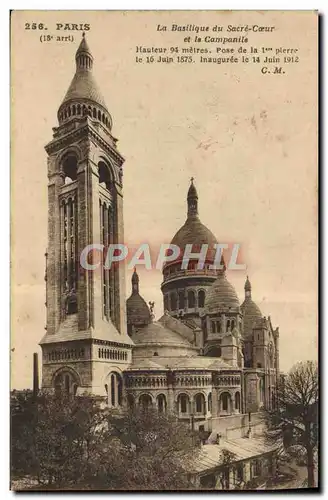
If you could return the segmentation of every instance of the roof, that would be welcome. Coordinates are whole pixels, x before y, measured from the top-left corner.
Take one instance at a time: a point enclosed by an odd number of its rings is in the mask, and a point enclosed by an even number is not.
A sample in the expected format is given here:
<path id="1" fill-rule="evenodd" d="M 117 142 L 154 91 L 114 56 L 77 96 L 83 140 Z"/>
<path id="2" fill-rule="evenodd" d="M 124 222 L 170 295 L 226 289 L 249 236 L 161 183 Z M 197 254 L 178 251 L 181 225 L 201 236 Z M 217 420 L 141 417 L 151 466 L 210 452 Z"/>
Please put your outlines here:
<path id="1" fill-rule="evenodd" d="M 103 97 L 100 91 L 91 71 L 79 69 L 76 72 L 72 80 L 68 90 L 63 100 L 62 104 L 72 100 L 82 100 L 86 99 L 94 102 L 101 105 L 104 109 L 108 111 Z"/>
<path id="2" fill-rule="evenodd" d="M 201 222 L 198 216 L 188 217 L 184 225 L 180 228 L 172 239 L 171 243 L 177 245 L 182 251 L 186 244 L 200 245 L 205 244 L 209 244 L 209 250 L 214 248 L 214 245 L 217 244 L 217 239 L 209 229 L 203 224 Z"/>
<path id="3" fill-rule="evenodd" d="M 178 333 L 166 327 L 160 322 L 152 322 L 139 330 L 132 335 L 132 339 L 136 345 L 141 344 L 165 345 L 169 345 L 189 347 L 193 347 L 190 342 Z"/>
<path id="4" fill-rule="evenodd" d="M 213 370 L 222 369 L 237 370 L 219 358 L 214 358 L 202 356 L 194 356 L 164 357 L 160 356 L 152 358 L 139 357 L 135 356 L 129 369 L 132 370 L 152 369 L 182 370 Z"/>
<path id="5" fill-rule="evenodd" d="M 218 276 L 207 292 L 205 302 L 205 309 L 209 312 L 215 312 L 222 307 L 227 308 L 239 308 L 240 306 L 239 300 L 236 292 L 232 284 L 228 281 L 226 277 L 225 272 L 219 272 Z"/>
<path id="6" fill-rule="evenodd" d="M 83 33 L 81 42 L 75 56 L 76 62 L 76 72 L 72 80 L 68 90 L 62 102 L 61 106 L 65 103 L 72 100 L 88 100 L 100 105 L 107 111 L 108 110 L 103 97 L 93 76 L 92 72 L 93 58 L 85 37 Z"/>
<path id="7" fill-rule="evenodd" d="M 128 323 L 139 323 L 141 322 L 146 324 L 151 321 L 151 316 L 149 308 L 146 302 L 139 293 L 132 293 L 130 297 L 126 300 L 127 315 L 127 319 Z"/>
<path id="8" fill-rule="evenodd" d="M 273 451 L 277 448 L 277 445 L 272 445 L 268 444 L 265 438 L 261 436 L 256 436 L 251 438 L 239 438 L 232 440 L 221 440 L 220 445 L 216 444 L 207 444 L 202 447 L 199 454 L 196 454 L 189 472 L 198 473 L 206 472 L 208 470 L 221 466 L 221 458 L 223 449 L 235 454 L 234 464 L 236 462 L 254 458 Z"/>
<path id="9" fill-rule="evenodd" d="M 160 323 L 171 330 L 176 332 L 188 341 L 192 343 L 194 342 L 194 330 L 189 326 L 178 319 L 172 316 L 166 311 L 158 321 Z"/>
<path id="10" fill-rule="evenodd" d="M 73 314 L 67 316 L 65 320 L 61 324 L 58 331 L 54 334 L 50 334 L 46 333 L 42 339 L 39 345 L 49 344 L 59 342 L 72 341 L 92 339 L 113 342 L 130 345 L 134 345 L 130 337 L 125 334 L 120 334 L 114 325 L 111 321 L 100 323 L 96 329 L 91 328 L 87 330 L 78 330 L 78 314 Z"/>
<path id="11" fill-rule="evenodd" d="M 243 335 L 245 338 L 251 336 L 252 334 L 253 327 L 256 322 L 262 318 L 262 315 L 261 311 L 257 305 L 250 297 L 246 297 L 242 305 L 241 304 L 241 309 L 243 313 Z"/>

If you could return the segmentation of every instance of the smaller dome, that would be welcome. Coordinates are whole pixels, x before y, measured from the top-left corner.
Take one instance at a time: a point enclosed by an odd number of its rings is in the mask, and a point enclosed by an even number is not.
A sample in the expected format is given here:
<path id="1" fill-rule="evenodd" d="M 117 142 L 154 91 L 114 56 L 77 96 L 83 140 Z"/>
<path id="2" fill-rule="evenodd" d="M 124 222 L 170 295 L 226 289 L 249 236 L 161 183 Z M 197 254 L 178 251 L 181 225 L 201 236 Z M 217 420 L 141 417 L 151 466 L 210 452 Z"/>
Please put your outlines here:
<path id="1" fill-rule="evenodd" d="M 247 275 L 244 290 L 245 288 L 245 299 L 241 307 L 243 315 L 243 337 L 246 338 L 251 337 L 254 325 L 260 320 L 262 320 L 262 314 L 259 308 L 256 303 L 252 300 L 251 293 L 251 284 L 249 279 Z"/>
<path id="2" fill-rule="evenodd" d="M 252 336 L 252 331 L 254 326 L 257 321 L 262 319 L 262 314 L 259 308 L 255 302 L 249 297 L 247 297 L 242 304 L 241 308 L 243 315 L 243 334 L 244 338 Z"/>
<path id="3" fill-rule="evenodd" d="M 215 312 L 222 308 L 239 308 L 240 306 L 239 300 L 236 292 L 233 286 L 227 279 L 224 271 L 219 271 L 218 277 L 208 290 L 206 295 L 205 306 L 205 310 L 208 312 Z"/>
<path id="4" fill-rule="evenodd" d="M 132 287 L 132 291 L 131 296 L 127 299 L 126 303 L 127 313 L 127 321 L 128 325 L 142 326 L 147 324 L 151 322 L 151 313 L 148 306 L 146 302 L 143 298 L 139 293 L 139 277 L 135 268 L 131 279 Z"/>
<path id="5" fill-rule="evenodd" d="M 144 299 L 138 293 L 134 293 L 128 298 L 126 302 L 127 312 L 127 319 L 128 323 L 135 324 L 145 324 L 151 321 L 151 317 L 149 309 Z"/>

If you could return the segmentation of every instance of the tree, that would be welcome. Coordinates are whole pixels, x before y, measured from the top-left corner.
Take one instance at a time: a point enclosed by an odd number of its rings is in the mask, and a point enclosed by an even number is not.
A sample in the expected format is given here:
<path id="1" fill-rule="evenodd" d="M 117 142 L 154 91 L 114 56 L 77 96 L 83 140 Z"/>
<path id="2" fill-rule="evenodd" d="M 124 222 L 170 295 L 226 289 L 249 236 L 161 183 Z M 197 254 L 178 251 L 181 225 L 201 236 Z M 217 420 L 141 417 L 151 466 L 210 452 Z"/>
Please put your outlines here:
<path id="1" fill-rule="evenodd" d="M 152 410 L 117 411 L 103 406 L 95 399 L 84 397 L 71 398 L 42 395 L 36 398 L 31 395 L 27 397 L 16 397 L 12 403 L 12 454 L 11 459 L 13 476 L 21 475 L 36 478 L 43 489 L 68 489 L 95 490 L 154 490 L 187 489 L 191 487 L 188 477 L 188 462 L 197 452 L 195 438 L 189 427 L 177 421 L 173 416 L 162 414 Z"/>
<path id="2" fill-rule="evenodd" d="M 41 395 L 35 398 L 31 394 L 16 397 L 11 406 L 11 457 L 12 475 L 29 475 L 36 478 L 40 484 L 67 484 L 71 481 L 76 481 L 76 477 L 82 478 L 90 473 L 90 463 L 96 463 L 95 458 L 99 453 L 106 431 L 102 424 L 104 422 L 105 416 L 95 401 L 88 398 L 81 397 L 74 399 L 45 395 Z"/>
<path id="3" fill-rule="evenodd" d="M 306 453 L 308 477 L 308 487 L 315 487 L 315 481 L 314 475 L 315 469 L 315 458 L 318 447 L 318 399 L 319 395 L 318 378 L 318 368 L 316 363 L 312 361 L 297 363 L 291 370 L 278 387 L 275 408 L 266 412 L 268 428 L 268 439 L 277 443 L 281 442 L 281 448 L 286 451 L 296 446 L 300 446 L 304 449 Z"/>
<path id="4" fill-rule="evenodd" d="M 152 409 L 136 409 L 120 414 L 109 413 L 109 429 L 111 434 L 117 436 L 125 450 L 125 460 L 123 489 L 144 490 L 175 490 L 188 489 L 192 487 L 187 474 L 190 462 L 194 460 L 200 447 L 200 442 L 189 426 L 178 421 L 173 415 L 160 413 Z"/>
<path id="5" fill-rule="evenodd" d="M 219 462 L 221 466 L 220 469 L 220 478 L 221 486 L 223 490 L 228 490 L 230 486 L 229 481 L 229 477 L 230 469 L 237 458 L 236 454 L 224 448 L 221 451 L 220 458 Z"/>

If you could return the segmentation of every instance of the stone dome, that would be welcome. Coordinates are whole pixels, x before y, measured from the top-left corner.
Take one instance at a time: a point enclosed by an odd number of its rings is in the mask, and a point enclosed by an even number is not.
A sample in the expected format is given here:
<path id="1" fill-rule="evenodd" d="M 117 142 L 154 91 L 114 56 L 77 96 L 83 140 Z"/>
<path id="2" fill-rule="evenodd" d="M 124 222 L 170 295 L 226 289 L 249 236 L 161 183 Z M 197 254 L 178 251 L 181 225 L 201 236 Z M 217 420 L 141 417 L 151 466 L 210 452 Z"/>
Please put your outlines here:
<path id="1" fill-rule="evenodd" d="M 262 320 L 262 314 L 259 308 L 256 303 L 252 300 L 251 291 L 252 287 L 249 279 L 247 275 L 247 277 L 244 288 L 245 292 L 245 299 L 241 307 L 243 315 L 243 337 L 248 338 L 252 336 L 252 331 L 255 324 Z"/>
<path id="2" fill-rule="evenodd" d="M 89 115 L 92 119 L 100 121 L 110 130 L 112 126 L 112 119 L 107 107 L 104 99 L 95 80 L 92 72 L 93 64 L 93 58 L 83 33 L 82 40 L 75 56 L 76 64 L 76 71 L 64 98 L 58 110 L 58 119 L 60 124 L 67 120 L 78 116 Z"/>
<path id="3" fill-rule="evenodd" d="M 79 101 L 80 100 L 88 100 L 100 105 L 107 111 L 108 111 L 103 97 L 94 78 L 92 73 L 89 71 L 85 71 L 81 70 L 75 74 L 70 85 L 68 90 L 63 100 L 62 105 L 67 102 L 73 100 Z"/>
<path id="4" fill-rule="evenodd" d="M 62 103 L 63 104 L 71 100 L 87 99 L 101 105 L 104 109 L 108 111 L 104 100 L 92 73 L 93 58 L 85 37 L 83 34 L 81 43 L 76 53 L 75 60 L 76 58 L 76 72 L 71 83 Z"/>
<path id="5" fill-rule="evenodd" d="M 173 238 L 171 243 L 176 245 L 183 250 L 186 244 L 200 245 L 204 244 L 208 244 L 209 248 L 218 242 L 213 234 L 206 226 L 202 224 L 199 218 L 188 218 L 185 223 L 177 232 Z"/>
<path id="6" fill-rule="evenodd" d="M 131 279 L 132 287 L 132 292 L 130 296 L 126 301 L 127 319 L 128 325 L 142 326 L 147 324 L 151 322 L 151 314 L 148 306 L 146 302 L 143 298 L 139 293 L 139 277 L 135 269 Z"/>
<path id="7" fill-rule="evenodd" d="M 196 188 L 193 182 L 193 178 L 191 178 L 191 184 L 188 191 L 187 198 L 187 205 L 188 209 L 187 214 L 187 219 L 183 226 L 179 229 L 170 243 L 177 245 L 182 251 L 187 244 L 191 244 L 197 246 L 204 244 L 209 244 L 209 251 L 217 243 L 217 239 L 213 234 L 200 220 L 198 214 L 198 196 Z"/>
<path id="8" fill-rule="evenodd" d="M 261 311 L 255 302 L 250 297 L 246 297 L 241 307 L 243 315 L 243 334 L 244 338 L 252 336 L 252 330 L 254 325 L 258 320 L 262 319 L 262 315 Z"/>
<path id="9" fill-rule="evenodd" d="M 145 300 L 139 294 L 133 294 L 127 299 L 126 303 L 127 315 L 127 319 L 129 323 L 139 322 L 148 323 L 151 319 L 149 308 Z"/>
<path id="10" fill-rule="evenodd" d="M 215 312 L 222 308 L 231 308 L 236 309 L 240 307 L 239 299 L 235 290 L 231 283 L 227 279 L 224 271 L 220 271 L 217 278 L 208 290 L 206 295 L 205 306 L 205 310 L 208 312 Z"/>

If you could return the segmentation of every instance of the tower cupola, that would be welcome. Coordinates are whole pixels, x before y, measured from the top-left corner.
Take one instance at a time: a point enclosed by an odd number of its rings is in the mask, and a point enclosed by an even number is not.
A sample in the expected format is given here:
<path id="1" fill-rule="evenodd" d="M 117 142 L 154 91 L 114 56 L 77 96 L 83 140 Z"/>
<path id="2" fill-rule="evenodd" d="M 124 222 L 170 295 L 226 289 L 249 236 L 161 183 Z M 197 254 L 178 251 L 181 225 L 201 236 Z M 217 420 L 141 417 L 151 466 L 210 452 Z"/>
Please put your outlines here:
<path id="1" fill-rule="evenodd" d="M 110 131 L 112 127 L 112 119 L 100 90 L 93 76 L 93 57 L 89 47 L 84 33 L 83 33 L 81 42 L 78 48 L 75 56 L 76 66 L 76 71 L 68 90 L 58 111 L 58 120 L 60 125 L 73 120 L 79 119 L 83 117 L 88 116 L 95 122 L 102 125 L 106 130 Z"/>

